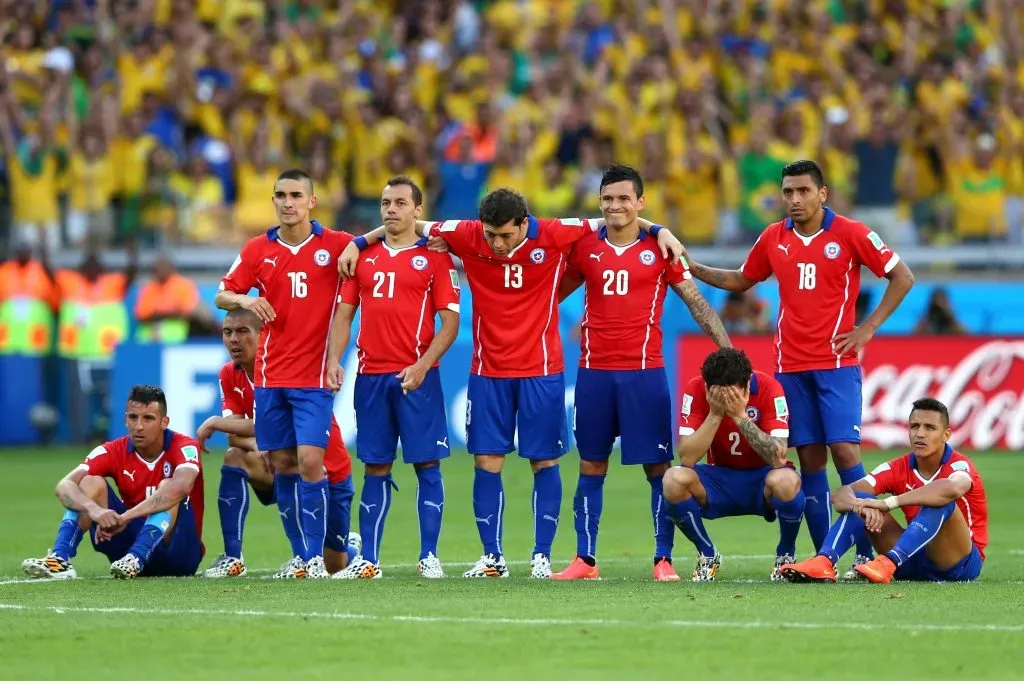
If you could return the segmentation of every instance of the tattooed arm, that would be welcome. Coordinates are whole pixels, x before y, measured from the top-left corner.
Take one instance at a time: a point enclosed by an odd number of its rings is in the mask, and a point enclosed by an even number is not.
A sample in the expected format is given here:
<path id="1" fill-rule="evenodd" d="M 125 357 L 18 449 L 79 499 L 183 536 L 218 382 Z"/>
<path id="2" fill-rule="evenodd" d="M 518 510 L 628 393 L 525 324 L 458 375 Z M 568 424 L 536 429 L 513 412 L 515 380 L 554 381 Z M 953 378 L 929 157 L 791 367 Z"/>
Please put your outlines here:
<path id="1" fill-rule="evenodd" d="M 677 295 L 684 301 L 694 319 L 702 329 L 716 344 L 719 348 L 732 346 L 730 340 L 718 315 L 709 305 L 692 280 L 685 280 L 671 286 Z"/>
<path id="2" fill-rule="evenodd" d="M 79 485 L 88 472 L 85 466 L 78 466 L 60 480 L 56 487 L 55 493 L 62 505 L 67 509 L 73 511 L 83 512 L 91 515 L 94 511 L 100 508 L 96 503 L 83 492 Z"/>
<path id="3" fill-rule="evenodd" d="M 180 465 L 175 469 L 173 476 L 160 485 L 156 491 L 141 503 L 125 512 L 121 517 L 122 523 L 126 524 L 136 518 L 144 518 L 155 513 L 168 510 L 174 507 L 189 495 L 198 476 L 199 472 L 190 466 Z"/>
<path id="4" fill-rule="evenodd" d="M 709 267 L 696 262 L 688 258 L 687 260 L 690 270 L 694 277 L 710 285 L 720 289 L 736 292 L 741 292 L 750 289 L 756 282 L 749 280 L 740 270 L 729 270 Z"/>
<path id="5" fill-rule="evenodd" d="M 766 433 L 751 419 L 747 415 L 746 411 L 750 396 L 748 387 L 729 386 L 723 388 L 727 416 L 733 420 L 742 435 L 752 448 L 768 465 L 778 468 L 786 466 L 788 443 L 786 438 L 772 436 Z"/>

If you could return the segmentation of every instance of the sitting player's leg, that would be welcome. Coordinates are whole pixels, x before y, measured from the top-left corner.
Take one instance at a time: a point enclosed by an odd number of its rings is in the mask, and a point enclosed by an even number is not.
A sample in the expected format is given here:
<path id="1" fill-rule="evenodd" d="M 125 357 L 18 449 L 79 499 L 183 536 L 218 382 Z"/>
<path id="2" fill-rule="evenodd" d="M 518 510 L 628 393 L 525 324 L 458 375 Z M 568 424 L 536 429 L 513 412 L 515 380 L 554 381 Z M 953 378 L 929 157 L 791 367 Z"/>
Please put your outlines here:
<path id="1" fill-rule="evenodd" d="M 697 561 L 693 577 L 693 581 L 713 581 L 722 560 L 703 524 L 703 515 L 710 506 L 709 493 L 704 483 L 704 479 L 713 480 L 712 466 L 698 464 L 701 473 L 696 469 L 679 466 L 671 467 L 663 476 L 663 492 L 669 516 L 675 524 L 691 542 L 698 551 Z"/>
<path id="2" fill-rule="evenodd" d="M 778 519 L 780 528 L 780 538 L 776 551 L 776 561 L 770 576 L 773 581 L 783 579 L 780 570 L 782 566 L 794 562 L 795 546 L 805 506 L 805 499 L 801 487 L 800 477 L 793 468 L 772 469 L 766 474 L 764 495 L 767 503 L 773 510 Z"/>
<path id="3" fill-rule="evenodd" d="M 148 559 L 143 565 L 142 576 L 168 576 L 177 577 L 194 575 L 202 559 L 203 549 L 193 507 L 187 499 L 166 512 L 169 516 L 169 525 L 153 548 Z M 129 555 L 133 553 L 148 532 L 148 528 L 163 524 L 153 519 L 158 519 L 161 514 L 154 514 L 147 519 L 139 538 Z"/>
<path id="4" fill-rule="evenodd" d="M 225 452 L 218 492 L 218 508 L 225 551 L 215 561 L 212 566 L 203 572 L 203 577 L 214 578 L 245 576 L 246 570 L 242 555 L 244 528 L 250 505 L 249 486 L 264 506 L 274 504 L 274 479 L 267 458 L 263 453 L 230 446 Z"/>
<path id="5" fill-rule="evenodd" d="M 73 579 L 78 575 L 70 561 L 76 556 L 78 547 L 85 535 L 91 528 L 92 522 L 87 514 L 65 509 L 52 550 L 44 558 L 29 558 L 22 562 L 23 569 L 29 577 L 56 579 Z M 79 483 L 79 487 L 85 495 L 102 508 L 109 508 L 108 496 L 116 497 L 103 477 L 87 475 Z M 124 510 L 122 505 L 119 512 Z"/>
<path id="6" fill-rule="evenodd" d="M 323 549 L 326 536 L 329 499 L 328 483 L 324 469 L 324 458 L 332 424 L 334 394 L 326 389 L 286 390 L 286 396 L 292 411 L 292 425 L 296 440 L 296 449 L 300 477 L 299 492 L 303 532 L 305 539 L 306 552 L 304 556 L 307 576 L 311 578 L 325 578 L 329 576 L 323 562 Z"/>
<path id="7" fill-rule="evenodd" d="M 351 507 L 355 491 L 352 477 L 336 482 L 329 481 L 329 501 L 324 553 L 325 566 L 328 572 L 333 575 L 341 572 L 357 558 L 358 552 L 349 540 L 351 519 Z"/>
<path id="8" fill-rule="evenodd" d="M 132 579 L 145 572 L 151 560 L 161 547 L 169 543 L 175 530 L 179 512 L 185 502 L 177 506 L 151 514 L 143 520 L 131 545 L 123 556 L 111 563 L 111 576 L 122 579 Z M 157 487 L 158 492 L 171 483 L 171 479 L 165 479 Z M 146 572 L 147 576 L 151 574 L 162 574 L 159 565 Z M 194 573 L 201 556 L 201 548 L 198 556 L 190 574 Z"/>

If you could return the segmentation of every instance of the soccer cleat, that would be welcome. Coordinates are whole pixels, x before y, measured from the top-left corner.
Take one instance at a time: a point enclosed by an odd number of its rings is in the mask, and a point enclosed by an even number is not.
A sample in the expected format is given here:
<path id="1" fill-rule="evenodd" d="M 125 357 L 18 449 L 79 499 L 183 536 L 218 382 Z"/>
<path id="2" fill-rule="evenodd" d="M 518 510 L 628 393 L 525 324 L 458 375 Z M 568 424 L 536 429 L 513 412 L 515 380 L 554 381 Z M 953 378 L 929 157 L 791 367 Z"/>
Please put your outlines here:
<path id="1" fill-rule="evenodd" d="M 439 559 L 432 553 L 428 553 L 428 556 L 420 560 L 418 566 L 418 571 L 421 576 L 428 579 L 441 579 L 446 577 Z"/>
<path id="2" fill-rule="evenodd" d="M 595 580 L 600 579 L 598 567 L 587 564 L 581 557 L 577 556 L 563 571 L 551 574 L 550 578 L 553 580 L 568 581 L 577 580 Z"/>
<path id="3" fill-rule="evenodd" d="M 793 582 L 835 582 L 837 577 L 835 569 L 828 557 L 817 555 L 809 559 L 800 562 L 783 565 L 780 569 L 781 576 L 788 581 Z"/>
<path id="4" fill-rule="evenodd" d="M 59 557 L 50 551 L 44 558 L 30 558 L 23 561 L 22 567 L 26 575 L 33 578 L 62 580 L 67 579 L 73 579 L 77 578 L 77 572 L 69 561 Z"/>
<path id="5" fill-rule="evenodd" d="M 464 574 L 464 578 L 507 578 L 509 575 L 507 565 L 503 556 L 496 556 L 493 554 L 485 554 L 468 570 Z"/>
<path id="6" fill-rule="evenodd" d="M 307 577 L 306 567 L 306 563 L 300 556 L 296 555 L 284 564 L 278 572 L 273 575 L 273 579 L 303 579 Z"/>
<path id="7" fill-rule="evenodd" d="M 885 555 L 881 554 L 875 558 L 863 564 L 855 566 L 855 571 L 872 583 L 876 583 L 887 584 L 891 582 L 897 567 L 895 563 Z"/>
<path id="8" fill-rule="evenodd" d="M 332 575 L 332 579 L 346 579 L 350 580 L 359 579 L 378 579 L 382 578 L 382 571 L 380 567 L 363 558 L 362 556 L 358 556 L 352 560 L 346 568 Z"/>
<path id="9" fill-rule="evenodd" d="M 327 570 L 322 556 L 315 556 L 308 561 L 305 566 L 306 578 L 311 579 L 325 579 L 331 577 Z"/>
<path id="10" fill-rule="evenodd" d="M 718 570 L 721 565 L 721 556 L 717 551 L 713 557 L 709 557 L 702 555 L 698 555 L 692 577 L 692 581 L 697 582 L 709 582 L 714 581 Z"/>
<path id="11" fill-rule="evenodd" d="M 551 563 L 549 557 L 540 553 L 535 553 L 531 560 L 531 570 L 530 577 L 537 579 L 550 579 L 552 575 Z"/>
<path id="12" fill-rule="evenodd" d="M 668 582 L 673 582 L 680 581 L 680 577 L 675 570 L 671 562 L 667 558 L 663 558 L 653 565 L 653 577 L 655 581 Z"/>
<path id="13" fill-rule="evenodd" d="M 862 580 L 863 578 L 856 570 L 856 566 L 865 564 L 873 560 L 869 557 L 858 554 L 850 568 L 843 576 L 843 580 Z"/>
<path id="14" fill-rule="evenodd" d="M 247 575 L 247 569 L 242 559 L 221 554 L 210 567 L 203 571 L 201 577 L 215 579 L 233 577 L 241 577 Z"/>
<path id="15" fill-rule="evenodd" d="M 782 569 L 784 566 L 794 564 L 795 560 L 790 554 L 785 554 L 777 557 L 773 568 L 770 574 L 770 581 L 783 581 L 786 579 L 782 574 Z"/>
<path id="16" fill-rule="evenodd" d="M 128 553 L 123 557 L 113 562 L 110 567 L 110 572 L 113 577 L 119 579 L 134 579 L 142 572 L 142 566 L 138 557 L 132 553 Z"/>

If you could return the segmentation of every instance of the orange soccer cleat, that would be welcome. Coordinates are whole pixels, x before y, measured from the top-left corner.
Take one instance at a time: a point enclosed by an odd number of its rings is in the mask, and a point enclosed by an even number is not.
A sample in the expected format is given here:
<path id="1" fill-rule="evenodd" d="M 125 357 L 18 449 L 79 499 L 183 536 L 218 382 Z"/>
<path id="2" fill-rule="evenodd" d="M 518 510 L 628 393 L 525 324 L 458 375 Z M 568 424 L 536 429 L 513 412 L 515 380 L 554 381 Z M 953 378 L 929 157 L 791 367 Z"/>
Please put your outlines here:
<path id="1" fill-rule="evenodd" d="M 594 580 L 599 579 L 599 571 L 597 565 L 591 566 L 584 561 L 581 557 L 577 556 L 563 571 L 551 574 L 551 579 L 568 581 L 573 580 Z"/>
<path id="2" fill-rule="evenodd" d="M 875 583 L 887 584 L 891 582 L 897 567 L 893 561 L 884 554 L 880 554 L 875 558 L 866 563 L 861 564 L 854 567 L 857 573 L 864 577 L 870 582 Z"/>
<path id="3" fill-rule="evenodd" d="M 781 566 L 780 571 L 782 577 L 791 582 L 834 582 L 838 579 L 835 568 L 827 557 L 822 555 L 816 555 L 810 559 Z"/>
<path id="4" fill-rule="evenodd" d="M 654 564 L 653 571 L 653 577 L 655 581 L 670 582 L 681 581 L 671 562 L 664 557 L 661 560 Z"/>

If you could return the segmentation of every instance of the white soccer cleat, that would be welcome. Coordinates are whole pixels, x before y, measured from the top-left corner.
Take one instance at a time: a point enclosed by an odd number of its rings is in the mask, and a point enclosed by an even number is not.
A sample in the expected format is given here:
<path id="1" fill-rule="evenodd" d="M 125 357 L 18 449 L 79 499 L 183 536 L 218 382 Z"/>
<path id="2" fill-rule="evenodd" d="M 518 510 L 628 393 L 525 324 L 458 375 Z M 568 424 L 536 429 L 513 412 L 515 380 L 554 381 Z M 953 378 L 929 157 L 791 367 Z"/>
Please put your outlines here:
<path id="1" fill-rule="evenodd" d="M 872 558 L 858 554 L 850 568 L 843 576 L 843 580 L 856 581 L 865 581 L 865 578 L 859 573 L 855 569 L 858 565 L 862 565 L 870 562 Z"/>
<path id="2" fill-rule="evenodd" d="M 44 558 L 30 558 L 23 561 L 22 567 L 26 575 L 31 578 L 60 580 L 73 579 L 77 578 L 77 572 L 69 561 L 59 557 L 51 551 Z"/>
<path id="3" fill-rule="evenodd" d="M 428 556 L 420 560 L 418 564 L 418 571 L 421 577 L 429 579 L 441 579 L 446 577 L 439 559 L 432 553 L 428 553 Z"/>
<path id="4" fill-rule="evenodd" d="M 311 579 L 325 579 L 331 577 L 327 570 L 324 560 L 322 556 L 315 556 L 307 562 L 305 566 L 306 578 Z"/>
<path id="5" fill-rule="evenodd" d="M 110 567 L 110 572 L 113 577 L 117 579 L 134 579 L 141 573 L 142 567 L 141 563 L 138 557 L 132 553 L 128 553 L 123 557 L 113 562 Z"/>
<path id="6" fill-rule="evenodd" d="M 382 569 L 378 566 L 360 556 L 355 557 L 346 568 L 332 575 L 332 579 L 345 579 L 349 580 L 362 579 L 378 579 L 382 578 Z"/>
<path id="7" fill-rule="evenodd" d="M 781 570 L 783 566 L 796 563 L 794 557 L 788 554 L 784 554 L 777 557 L 773 568 L 770 574 L 770 581 L 786 581 L 786 578 L 782 574 Z"/>
<path id="8" fill-rule="evenodd" d="M 492 554 L 485 554 L 468 570 L 464 574 L 464 578 L 506 578 L 509 576 L 506 562 L 503 556 L 496 557 Z"/>
<path id="9" fill-rule="evenodd" d="M 354 548 L 355 555 L 360 556 L 363 542 L 360 534 L 351 530 L 347 535 L 346 545 L 350 547 Z"/>
<path id="10" fill-rule="evenodd" d="M 201 577 L 215 579 L 234 577 L 241 577 L 247 575 L 247 569 L 242 559 L 221 554 L 210 567 L 203 571 Z"/>
<path id="11" fill-rule="evenodd" d="M 717 551 L 713 557 L 708 557 L 698 554 L 692 578 L 693 582 L 710 582 L 715 581 L 716 574 L 721 565 L 721 556 Z"/>
<path id="12" fill-rule="evenodd" d="M 303 579 L 307 577 L 306 567 L 306 563 L 300 556 L 296 555 L 284 564 L 278 572 L 273 575 L 273 579 Z"/>
<path id="13" fill-rule="evenodd" d="M 537 579 L 550 579 L 552 574 L 551 563 L 549 557 L 540 553 L 535 553 L 531 560 L 531 570 L 530 577 Z"/>

